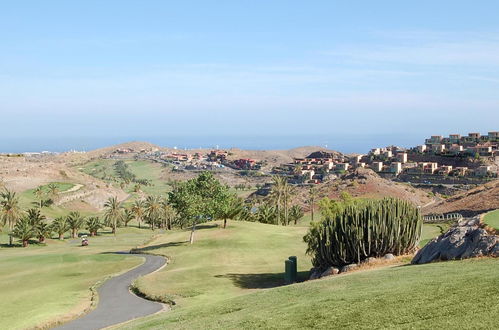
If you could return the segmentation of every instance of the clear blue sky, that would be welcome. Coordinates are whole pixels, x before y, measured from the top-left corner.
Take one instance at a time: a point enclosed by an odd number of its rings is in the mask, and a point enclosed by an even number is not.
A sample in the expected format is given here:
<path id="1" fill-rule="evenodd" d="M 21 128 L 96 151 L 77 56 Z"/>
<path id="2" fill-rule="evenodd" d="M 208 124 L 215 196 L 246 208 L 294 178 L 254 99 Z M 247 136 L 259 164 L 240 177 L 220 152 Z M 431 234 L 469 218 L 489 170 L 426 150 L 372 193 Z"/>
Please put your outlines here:
<path id="1" fill-rule="evenodd" d="M 346 140 L 379 143 L 408 144 L 420 142 L 426 135 L 499 130 L 499 1 L 399 1 L 256 1 L 149 1 L 89 1 L 17 1 L 0 2 L 0 150 L 14 144 L 27 148 L 23 141 L 46 141 L 48 150 L 55 141 L 75 141 L 91 137 L 102 142 L 148 138 L 168 146 L 184 138 L 187 144 L 217 143 L 212 136 L 233 136 L 235 140 L 255 136 L 268 143 L 267 137 L 317 136 L 334 147 L 359 148 L 346 144 Z M 290 139 L 295 145 L 313 143 L 313 138 Z"/>

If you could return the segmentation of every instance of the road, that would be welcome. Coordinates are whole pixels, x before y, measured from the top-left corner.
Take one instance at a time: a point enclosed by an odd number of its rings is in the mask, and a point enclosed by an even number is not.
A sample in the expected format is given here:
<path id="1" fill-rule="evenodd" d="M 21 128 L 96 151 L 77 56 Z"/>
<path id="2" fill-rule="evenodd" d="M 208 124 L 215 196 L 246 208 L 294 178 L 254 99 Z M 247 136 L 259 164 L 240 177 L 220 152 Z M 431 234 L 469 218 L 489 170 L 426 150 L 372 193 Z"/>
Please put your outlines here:
<path id="1" fill-rule="evenodd" d="M 130 254 L 145 258 L 145 262 L 141 265 L 125 273 L 107 280 L 98 290 L 99 301 L 97 307 L 89 313 L 68 323 L 56 328 L 57 329 L 83 329 L 88 330 L 99 329 L 123 322 L 156 313 L 164 308 L 162 304 L 140 298 L 129 291 L 130 284 L 137 278 L 155 271 L 164 266 L 166 262 L 165 258 L 158 256 L 142 254 Z"/>

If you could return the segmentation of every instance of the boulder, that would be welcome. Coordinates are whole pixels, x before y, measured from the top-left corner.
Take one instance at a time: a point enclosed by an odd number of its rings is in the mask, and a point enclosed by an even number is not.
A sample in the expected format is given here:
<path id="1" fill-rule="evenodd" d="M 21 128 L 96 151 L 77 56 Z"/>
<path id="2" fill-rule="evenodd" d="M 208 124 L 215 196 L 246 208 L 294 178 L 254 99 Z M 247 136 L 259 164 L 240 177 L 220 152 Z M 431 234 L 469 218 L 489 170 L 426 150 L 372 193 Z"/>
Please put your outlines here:
<path id="1" fill-rule="evenodd" d="M 358 266 L 357 264 L 350 264 L 342 267 L 340 272 L 343 273 L 351 271 L 359 267 Z"/>
<path id="2" fill-rule="evenodd" d="M 311 268 L 310 273 L 309 280 L 313 280 L 317 279 L 321 277 L 321 273 L 320 269 L 316 268 Z"/>
<path id="3" fill-rule="evenodd" d="M 370 264 L 376 262 L 377 259 L 374 257 L 369 257 L 361 261 L 362 264 Z"/>
<path id="4" fill-rule="evenodd" d="M 329 267 L 322 273 L 320 277 L 330 276 L 331 275 L 335 275 L 339 273 L 339 269 L 334 267 Z"/>
<path id="5" fill-rule="evenodd" d="M 495 235 L 490 235 L 480 226 L 480 217 L 475 217 L 470 219 L 464 219 L 452 227 L 445 233 L 432 240 L 418 252 L 411 262 L 413 264 L 422 264 L 435 261 L 452 260 L 486 256 L 490 256 L 499 257 L 499 237 Z"/>
<path id="6" fill-rule="evenodd" d="M 391 260 L 395 259 L 394 255 L 390 253 L 389 253 L 385 255 L 384 255 L 383 259 L 387 260 Z"/>

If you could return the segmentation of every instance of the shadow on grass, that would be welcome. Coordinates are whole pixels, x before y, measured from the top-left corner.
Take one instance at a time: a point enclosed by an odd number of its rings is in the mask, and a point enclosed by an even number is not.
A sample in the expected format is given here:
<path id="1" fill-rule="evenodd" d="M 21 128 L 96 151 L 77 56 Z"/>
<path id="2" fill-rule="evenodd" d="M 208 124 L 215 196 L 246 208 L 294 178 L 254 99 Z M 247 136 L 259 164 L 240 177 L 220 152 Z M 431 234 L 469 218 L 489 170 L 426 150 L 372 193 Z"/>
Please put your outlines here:
<path id="1" fill-rule="evenodd" d="M 189 243 L 189 241 L 179 241 L 177 242 L 171 242 L 160 244 L 148 246 L 146 247 L 133 249 L 133 253 L 139 253 L 151 251 L 158 249 L 171 247 L 182 246 L 183 246 Z"/>
<path id="2" fill-rule="evenodd" d="M 199 224 L 201 225 L 196 225 L 196 231 L 198 230 L 209 229 L 216 228 L 220 226 L 217 224 Z M 190 231 L 191 231 L 191 228 L 186 229 Z"/>
<path id="3" fill-rule="evenodd" d="M 15 239 L 12 245 L 11 245 L 8 243 L 1 243 L 0 246 L 2 248 L 21 248 L 23 247 L 21 242 L 19 242 L 16 240 Z M 28 247 L 31 246 L 47 246 L 47 242 L 41 243 L 37 240 L 34 240 L 30 239 L 29 241 L 28 239 Z"/>
<path id="4" fill-rule="evenodd" d="M 227 278 L 231 280 L 237 287 L 245 289 L 261 289 L 272 288 L 285 285 L 284 277 L 284 273 L 271 273 L 249 274 L 240 274 L 230 273 L 223 275 L 215 275 L 216 278 Z M 297 273 L 297 282 L 301 282 L 305 281 L 308 277 L 309 273 L 308 271 L 303 271 Z"/>

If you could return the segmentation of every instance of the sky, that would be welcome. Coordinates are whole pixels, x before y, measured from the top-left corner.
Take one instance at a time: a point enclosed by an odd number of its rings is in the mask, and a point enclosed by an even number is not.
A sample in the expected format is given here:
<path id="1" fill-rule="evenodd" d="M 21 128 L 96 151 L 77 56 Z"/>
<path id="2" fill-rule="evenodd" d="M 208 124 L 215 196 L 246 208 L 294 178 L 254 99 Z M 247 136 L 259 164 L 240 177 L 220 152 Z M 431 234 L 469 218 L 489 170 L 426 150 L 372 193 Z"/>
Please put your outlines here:
<path id="1" fill-rule="evenodd" d="M 361 152 L 373 147 L 391 144 L 410 146 L 422 143 L 427 135 L 499 130 L 499 2 L 494 0 L 468 1 L 387 1 L 348 1 L 238 0 L 194 1 L 111 0 L 53 1 L 0 1 L 0 152 L 38 150 L 89 149 L 132 140 L 146 140 L 166 146 L 192 147 L 221 145 L 260 149 L 288 148 L 307 144 L 324 145 L 346 152 Z"/>

